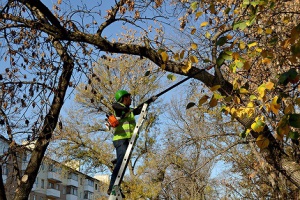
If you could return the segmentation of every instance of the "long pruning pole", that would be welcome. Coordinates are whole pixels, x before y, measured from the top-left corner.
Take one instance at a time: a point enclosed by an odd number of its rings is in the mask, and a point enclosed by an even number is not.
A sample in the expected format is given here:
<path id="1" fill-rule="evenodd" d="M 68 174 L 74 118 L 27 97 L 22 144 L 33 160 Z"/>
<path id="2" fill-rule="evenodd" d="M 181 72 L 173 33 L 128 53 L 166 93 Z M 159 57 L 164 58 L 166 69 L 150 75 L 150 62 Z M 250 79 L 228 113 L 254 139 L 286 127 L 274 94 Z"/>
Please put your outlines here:
<path id="1" fill-rule="evenodd" d="M 200 70 L 200 71 L 189 76 L 175 84 L 159 93 L 156 95 L 155 95 L 145 102 L 147 102 L 152 101 L 150 100 L 154 97 L 157 98 L 162 95 L 171 90 L 179 85 L 183 83 L 191 78 L 192 78 L 196 75 L 200 73 L 202 70 Z"/>

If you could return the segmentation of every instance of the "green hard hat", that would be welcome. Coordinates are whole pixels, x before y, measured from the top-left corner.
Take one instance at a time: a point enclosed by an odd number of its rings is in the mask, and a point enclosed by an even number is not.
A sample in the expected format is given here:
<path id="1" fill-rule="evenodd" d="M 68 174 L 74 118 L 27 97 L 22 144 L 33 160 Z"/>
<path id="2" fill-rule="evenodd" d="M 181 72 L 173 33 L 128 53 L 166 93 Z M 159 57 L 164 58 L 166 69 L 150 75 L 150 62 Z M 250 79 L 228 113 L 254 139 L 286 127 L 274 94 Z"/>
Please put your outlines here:
<path id="1" fill-rule="evenodd" d="M 129 93 L 125 90 L 119 90 L 115 93 L 115 97 L 116 101 L 119 101 L 122 97 L 126 95 L 130 95 L 130 93 Z"/>

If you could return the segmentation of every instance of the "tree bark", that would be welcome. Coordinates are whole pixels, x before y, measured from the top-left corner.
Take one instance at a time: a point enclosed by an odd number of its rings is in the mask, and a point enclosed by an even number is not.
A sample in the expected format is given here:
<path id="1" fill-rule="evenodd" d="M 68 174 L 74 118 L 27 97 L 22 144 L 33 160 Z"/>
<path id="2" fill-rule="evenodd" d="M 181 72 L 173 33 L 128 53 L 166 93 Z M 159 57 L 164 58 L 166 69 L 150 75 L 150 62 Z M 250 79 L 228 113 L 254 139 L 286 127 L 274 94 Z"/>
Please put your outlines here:
<path id="1" fill-rule="evenodd" d="M 58 42 L 54 42 L 54 46 L 56 47 L 57 51 L 60 55 L 63 62 L 63 66 L 62 73 L 59 79 L 58 86 L 57 90 L 55 91 L 53 100 L 49 111 L 45 118 L 43 127 L 36 142 L 35 147 L 32 153 L 30 160 L 23 176 L 20 181 L 20 183 L 17 188 L 15 195 L 14 200 L 27 200 L 32 188 L 39 170 L 39 168 L 43 159 L 51 138 L 54 130 L 58 121 L 59 115 L 64 102 L 64 100 L 74 67 L 74 62 L 64 49 L 64 47 Z"/>

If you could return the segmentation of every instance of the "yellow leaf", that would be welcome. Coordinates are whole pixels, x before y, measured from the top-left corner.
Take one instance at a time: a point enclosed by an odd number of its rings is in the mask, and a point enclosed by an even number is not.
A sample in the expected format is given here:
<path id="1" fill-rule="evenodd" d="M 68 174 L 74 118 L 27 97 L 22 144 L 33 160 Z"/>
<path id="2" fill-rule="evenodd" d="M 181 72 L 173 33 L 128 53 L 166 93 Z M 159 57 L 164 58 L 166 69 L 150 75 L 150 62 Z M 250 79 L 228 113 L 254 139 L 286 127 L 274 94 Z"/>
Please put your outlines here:
<path id="1" fill-rule="evenodd" d="M 246 109 L 245 108 L 245 112 L 249 118 L 250 117 L 255 113 L 255 108 L 253 102 L 249 102 Z"/>
<path id="2" fill-rule="evenodd" d="M 265 124 L 262 120 L 258 119 L 258 120 L 254 122 L 251 126 L 252 130 L 259 133 L 259 132 L 263 131 Z"/>
<path id="3" fill-rule="evenodd" d="M 191 31 L 191 35 L 194 35 L 196 31 L 196 28 L 193 27 Z"/>
<path id="4" fill-rule="evenodd" d="M 204 21 L 206 22 L 202 22 L 200 25 L 200 27 L 204 27 L 208 25 L 208 22 Z"/>
<path id="5" fill-rule="evenodd" d="M 206 31 L 205 36 L 208 40 L 211 36 L 212 35 L 208 32 L 207 33 Z"/>
<path id="6" fill-rule="evenodd" d="M 239 14 L 240 10 L 241 9 L 236 8 L 238 9 L 236 9 L 232 12 L 234 12 L 234 14 Z"/>
<path id="7" fill-rule="evenodd" d="M 221 99 L 222 99 L 226 96 L 223 96 L 220 94 L 216 92 L 214 94 L 214 98 L 218 100 Z"/>
<path id="8" fill-rule="evenodd" d="M 212 97 L 209 103 L 210 108 L 211 107 L 215 107 L 216 106 L 218 102 L 217 99 L 216 99 L 213 97 Z"/>
<path id="9" fill-rule="evenodd" d="M 269 82 L 265 83 L 265 88 L 269 90 L 272 90 L 274 87 L 274 83 L 272 82 Z"/>
<path id="10" fill-rule="evenodd" d="M 280 104 L 277 103 L 278 97 L 279 96 L 275 96 L 272 101 L 270 107 L 273 113 L 277 115 L 279 111 L 280 107 Z"/>
<path id="11" fill-rule="evenodd" d="M 271 59 L 267 58 L 263 58 L 265 59 L 262 59 L 262 63 L 265 64 L 270 64 L 271 63 Z"/>
<path id="12" fill-rule="evenodd" d="M 263 98 L 265 96 L 266 92 L 265 90 L 266 90 L 265 84 L 263 84 L 259 86 L 257 90 L 258 90 L 259 96 L 261 98 Z"/>
<path id="13" fill-rule="evenodd" d="M 259 27 L 257 30 L 258 33 L 261 34 L 263 33 L 263 29 Z"/>
<path id="14" fill-rule="evenodd" d="M 215 91 L 219 89 L 221 86 L 222 85 L 216 85 L 210 88 L 211 91 Z"/>
<path id="15" fill-rule="evenodd" d="M 222 109 L 223 112 L 227 115 L 230 111 L 230 107 L 227 107 L 223 106 Z"/>
<path id="16" fill-rule="evenodd" d="M 267 33 L 265 34 L 271 34 L 272 33 L 272 29 L 271 28 L 267 28 L 265 32 Z"/>
<path id="17" fill-rule="evenodd" d="M 186 73 L 191 69 L 192 65 L 193 64 L 189 61 L 188 61 L 185 66 L 180 69 L 185 73 Z"/>
<path id="18" fill-rule="evenodd" d="M 263 51 L 261 48 L 257 48 L 254 50 L 260 53 Z"/>
<path id="19" fill-rule="evenodd" d="M 244 88 L 240 88 L 239 92 L 240 90 L 240 94 L 247 94 L 248 92 L 248 90 Z"/>
<path id="20" fill-rule="evenodd" d="M 239 48 L 242 50 L 245 49 L 246 45 L 242 40 L 239 44 Z"/>
<path id="21" fill-rule="evenodd" d="M 191 57 L 190 55 L 190 61 L 193 63 L 198 63 L 198 58 L 196 56 L 192 55 Z"/>
<path id="22" fill-rule="evenodd" d="M 191 46 L 192 49 L 195 50 L 199 47 L 198 46 L 196 43 L 192 43 Z"/>
<path id="23" fill-rule="evenodd" d="M 202 97 L 201 98 L 198 103 L 199 105 L 199 107 L 203 105 L 207 100 L 209 97 L 210 96 L 205 95 Z"/>
<path id="24" fill-rule="evenodd" d="M 185 51 L 183 49 L 180 54 L 180 59 L 183 59 L 184 57 L 184 55 Z"/>
<path id="25" fill-rule="evenodd" d="M 290 18 L 288 17 L 284 17 L 283 20 L 284 23 L 286 24 L 290 22 Z"/>
<path id="26" fill-rule="evenodd" d="M 230 114 L 234 116 L 235 114 L 236 116 L 236 111 L 238 111 L 234 108 L 232 108 L 231 107 Z"/>
<path id="27" fill-rule="evenodd" d="M 203 13 L 204 12 L 199 12 L 201 11 L 195 13 L 196 19 L 198 19 Z"/>
<path id="28" fill-rule="evenodd" d="M 263 135 L 259 135 L 257 139 L 256 138 L 256 142 L 257 146 L 261 149 L 265 149 L 264 148 L 268 147 L 270 142 L 268 138 L 264 137 Z"/>
<path id="29" fill-rule="evenodd" d="M 240 87 L 239 86 L 237 79 L 236 78 L 233 82 L 233 89 L 236 90 Z"/>
<path id="30" fill-rule="evenodd" d="M 180 58 L 178 53 L 175 53 L 175 55 L 173 57 L 175 61 L 178 61 Z"/>
<path id="31" fill-rule="evenodd" d="M 249 102 L 247 105 L 248 108 L 254 108 L 255 107 L 253 102 Z"/>
<path id="32" fill-rule="evenodd" d="M 165 70 L 166 66 L 165 64 L 162 64 L 161 67 L 162 70 Z"/>
<path id="33" fill-rule="evenodd" d="M 165 62 L 169 61 L 168 60 L 168 55 L 164 50 L 162 53 L 161 51 L 162 60 Z"/>
<path id="34" fill-rule="evenodd" d="M 251 47 L 253 47 L 257 45 L 257 42 L 252 42 L 248 44 L 249 49 Z"/>

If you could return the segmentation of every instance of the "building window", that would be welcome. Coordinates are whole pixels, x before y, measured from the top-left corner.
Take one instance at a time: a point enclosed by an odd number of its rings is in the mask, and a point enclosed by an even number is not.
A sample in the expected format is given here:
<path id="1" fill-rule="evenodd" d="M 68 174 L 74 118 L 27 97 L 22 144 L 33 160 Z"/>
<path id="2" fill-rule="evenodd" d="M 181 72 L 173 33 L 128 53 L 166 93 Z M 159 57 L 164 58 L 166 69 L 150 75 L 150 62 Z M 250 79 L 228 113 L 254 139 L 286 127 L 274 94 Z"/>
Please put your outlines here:
<path id="1" fill-rule="evenodd" d="M 98 187 L 97 183 L 96 185 L 95 183 L 95 189 L 97 192 Z"/>
<path id="2" fill-rule="evenodd" d="M 50 182 L 48 184 L 48 188 L 53 189 L 55 189 L 55 184 Z"/>
<path id="3" fill-rule="evenodd" d="M 70 173 L 68 176 L 68 179 L 72 179 L 73 180 L 78 181 L 78 175 L 74 173 Z"/>
<path id="4" fill-rule="evenodd" d="M 94 185 L 94 181 L 89 179 L 88 180 L 88 185 L 93 187 Z"/>
<path id="5" fill-rule="evenodd" d="M 84 199 L 89 199 L 89 200 L 93 199 L 93 193 L 88 191 L 84 191 Z"/>
<path id="6" fill-rule="evenodd" d="M 64 194 L 66 194 L 66 187 L 64 185 L 62 192 Z"/>
<path id="7" fill-rule="evenodd" d="M 78 192 L 77 187 L 71 186 L 67 186 L 66 191 L 67 194 L 71 194 L 77 196 L 78 194 Z"/>
<path id="8" fill-rule="evenodd" d="M 44 188 L 44 179 L 41 179 L 41 188 Z"/>
<path id="9" fill-rule="evenodd" d="M 49 164 L 49 172 L 57 172 L 58 170 L 55 166 L 51 164 L 50 166 Z"/>

